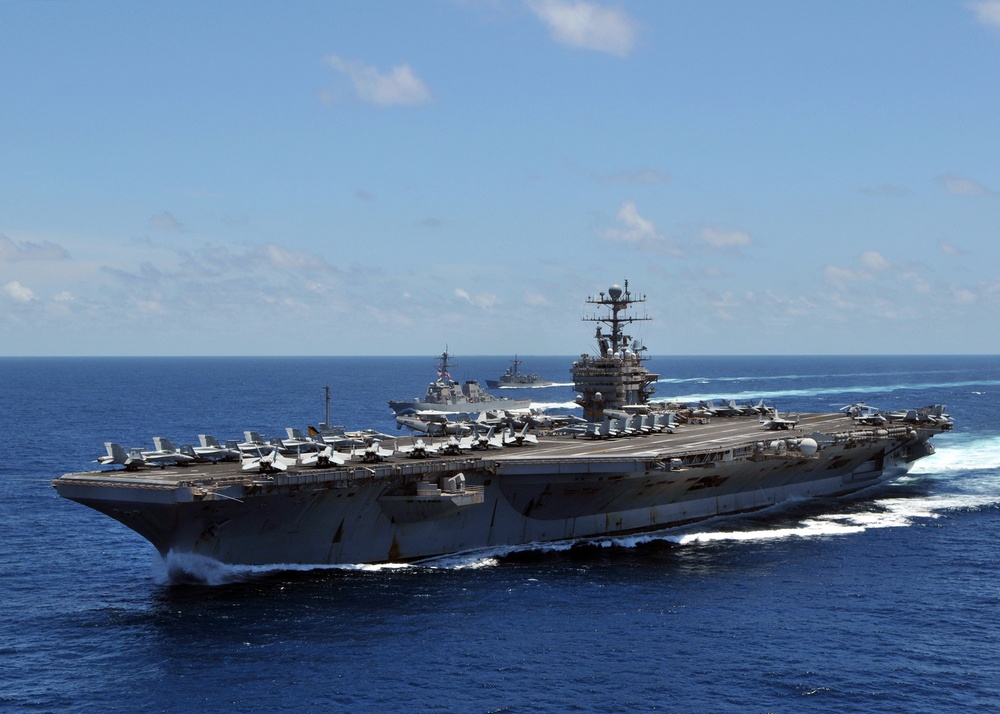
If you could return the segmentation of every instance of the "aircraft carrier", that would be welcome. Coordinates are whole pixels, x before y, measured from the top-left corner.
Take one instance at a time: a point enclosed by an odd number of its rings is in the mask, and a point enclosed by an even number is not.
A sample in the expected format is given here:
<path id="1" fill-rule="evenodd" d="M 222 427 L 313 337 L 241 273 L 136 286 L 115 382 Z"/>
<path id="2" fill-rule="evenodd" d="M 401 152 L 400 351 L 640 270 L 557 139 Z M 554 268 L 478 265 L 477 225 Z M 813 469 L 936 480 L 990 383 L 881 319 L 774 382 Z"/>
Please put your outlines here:
<path id="1" fill-rule="evenodd" d="M 65 475 L 52 482 L 59 494 L 115 518 L 151 542 L 161 554 L 191 554 L 230 564 L 350 564 L 410 561 L 479 549 L 654 531 L 715 516 L 763 509 L 788 499 L 845 495 L 902 475 L 917 460 L 933 452 L 929 439 L 953 425 L 940 405 L 886 415 L 873 412 L 798 415 L 794 420 L 773 414 L 731 412 L 728 416 L 650 401 L 657 376 L 645 369 L 644 349 L 623 331 L 634 321 L 649 318 L 630 316 L 630 307 L 645 300 L 630 293 L 627 282 L 587 300 L 602 312 L 583 319 L 597 323 L 597 355 L 581 355 L 571 368 L 586 422 L 553 428 L 513 431 L 501 440 L 446 438 L 415 454 L 378 441 L 320 461 L 295 459 L 277 469 L 258 451 L 255 461 L 245 452 L 241 461 L 164 463 L 159 469 L 140 466 Z"/>

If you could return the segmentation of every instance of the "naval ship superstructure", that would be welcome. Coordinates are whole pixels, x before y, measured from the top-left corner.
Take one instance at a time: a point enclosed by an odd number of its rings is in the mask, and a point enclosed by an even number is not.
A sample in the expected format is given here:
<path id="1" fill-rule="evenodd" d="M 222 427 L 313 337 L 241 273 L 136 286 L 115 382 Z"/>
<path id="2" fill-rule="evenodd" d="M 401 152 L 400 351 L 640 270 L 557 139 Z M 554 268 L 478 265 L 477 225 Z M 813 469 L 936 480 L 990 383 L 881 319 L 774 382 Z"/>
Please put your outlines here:
<path id="1" fill-rule="evenodd" d="M 915 461 L 933 452 L 929 439 L 952 426 L 942 406 L 935 406 L 875 419 L 844 413 L 799 415 L 794 424 L 757 416 L 687 417 L 684 409 L 648 400 L 656 377 L 645 368 L 641 349 L 624 334 L 633 297 L 625 283 L 590 301 L 609 313 L 596 321 L 611 332 L 597 331 L 598 354 L 578 359 L 571 369 L 588 422 L 550 431 L 506 430 L 504 438 L 451 436 L 418 451 L 378 440 L 350 451 L 330 452 L 320 465 L 297 458 L 280 461 L 276 449 L 241 461 L 125 468 L 64 475 L 52 483 L 60 495 L 111 516 L 150 541 L 161 555 L 199 556 L 229 564 L 343 564 L 409 561 L 474 550 L 655 531 L 711 517 L 763 509 L 791 498 L 827 497 L 852 493 L 904 474 Z"/>
<path id="2" fill-rule="evenodd" d="M 624 332 L 625 327 L 633 322 L 650 320 L 648 316 L 636 316 L 629 313 L 631 305 L 645 303 L 645 296 L 633 297 L 625 280 L 624 288 L 612 284 L 606 295 L 603 291 L 597 298 L 591 297 L 586 301 L 607 311 L 582 318 L 586 321 L 598 323 L 595 336 L 599 353 L 592 357 L 585 353 L 573 364 L 572 371 L 575 388 L 580 394 L 576 400 L 583 409 L 584 418 L 594 423 L 605 418 L 607 411 L 644 411 L 654 390 L 653 385 L 660 376 L 651 372 L 643 365 L 645 348 Z M 603 333 L 606 327 L 610 333 Z"/>
<path id="3" fill-rule="evenodd" d="M 437 372 L 437 379 L 429 384 L 422 400 L 416 397 L 409 401 L 389 400 L 389 406 L 397 414 L 430 411 L 457 413 L 471 413 L 489 411 L 524 409 L 530 407 L 531 400 L 517 400 L 504 397 L 496 397 L 484 391 L 476 380 L 467 380 L 460 383 L 451 378 L 449 363 L 450 356 L 446 348 L 440 357 Z"/>
<path id="4" fill-rule="evenodd" d="M 494 389 L 529 387 L 541 387 L 550 386 L 554 383 L 546 380 L 536 373 L 523 373 L 519 369 L 523 362 L 515 355 L 509 367 L 495 380 L 486 379 L 487 388 Z"/>

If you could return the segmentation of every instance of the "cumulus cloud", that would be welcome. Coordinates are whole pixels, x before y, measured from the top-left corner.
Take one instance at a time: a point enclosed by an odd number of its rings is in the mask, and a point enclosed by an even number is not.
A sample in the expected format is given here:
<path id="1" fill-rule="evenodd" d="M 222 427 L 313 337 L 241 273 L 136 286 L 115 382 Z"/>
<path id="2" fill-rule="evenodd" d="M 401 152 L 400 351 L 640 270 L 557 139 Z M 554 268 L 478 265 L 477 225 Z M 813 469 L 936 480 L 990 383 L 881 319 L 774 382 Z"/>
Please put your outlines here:
<path id="1" fill-rule="evenodd" d="M 639 214 L 636 204 L 632 201 L 625 201 L 616 214 L 623 227 L 608 229 L 605 233 L 605 237 L 615 241 L 636 244 L 653 240 L 659 240 L 661 236 L 652 222 Z"/>
<path id="2" fill-rule="evenodd" d="M 336 55 L 329 55 L 326 59 L 327 63 L 336 70 L 346 75 L 351 81 L 360 98 L 364 101 L 383 106 L 396 105 L 415 105 L 427 102 L 430 98 L 430 91 L 408 64 L 397 65 L 384 74 L 378 68 L 355 61 L 346 60 Z"/>
<path id="3" fill-rule="evenodd" d="M 258 291 L 278 286 L 292 290 L 318 294 L 308 286 L 319 284 L 325 280 L 337 280 L 342 271 L 320 256 L 307 251 L 290 249 L 274 243 L 237 247 L 206 245 L 192 253 L 185 250 L 176 250 L 158 257 L 156 261 L 145 260 L 132 265 L 102 265 L 97 269 L 112 284 L 132 294 L 157 289 L 166 291 L 171 298 L 184 302 L 210 294 L 227 301 L 253 302 Z"/>
<path id="4" fill-rule="evenodd" d="M 741 247 L 748 246 L 752 243 L 752 239 L 748 233 L 740 231 L 725 231 L 707 227 L 702 229 L 700 236 L 701 241 L 717 249 L 724 250 L 737 250 Z"/>
<path id="5" fill-rule="evenodd" d="M 972 11 L 979 23 L 996 28 L 1000 28 L 1000 0 L 982 0 L 984 1 L 972 2 L 967 3 L 967 7 Z"/>
<path id="6" fill-rule="evenodd" d="M 69 258 L 68 252 L 60 245 L 47 241 L 38 243 L 30 241 L 15 241 L 0 233 L 0 260 L 12 262 L 19 261 L 37 261 L 60 260 Z"/>
<path id="7" fill-rule="evenodd" d="M 498 303 L 498 299 L 496 295 L 491 293 L 481 293 L 477 295 L 472 295 L 467 291 L 461 288 L 456 288 L 454 292 L 455 296 L 477 307 L 488 309 L 492 308 Z"/>
<path id="8" fill-rule="evenodd" d="M 661 250 L 666 249 L 679 252 L 677 246 L 667 237 L 658 231 L 653 222 L 641 215 L 634 201 L 625 201 L 619 209 L 616 217 L 621 225 L 606 230 L 601 234 L 604 239 L 614 242 L 625 243 L 646 250 Z"/>
<path id="9" fill-rule="evenodd" d="M 986 196 L 995 195 L 998 193 L 990 189 L 978 182 L 967 178 L 958 176 L 954 174 L 945 174 L 937 178 L 939 182 L 944 185 L 945 189 L 950 193 L 958 195 L 979 196 Z"/>
<path id="10" fill-rule="evenodd" d="M 887 277 L 896 279 L 909 277 L 916 279 L 920 278 L 912 270 L 908 270 L 903 267 L 894 266 L 880 253 L 876 250 L 867 250 L 858 257 L 858 265 L 854 267 L 844 267 L 837 265 L 827 265 L 822 271 L 827 280 L 841 290 L 845 289 L 848 283 L 856 283 L 874 280 L 880 272 L 883 279 Z"/>
<path id="11" fill-rule="evenodd" d="M 10 281 L 3 286 L 4 292 L 12 299 L 17 302 L 28 303 L 37 299 L 33 291 L 28 287 L 23 285 L 17 281 Z"/>
<path id="12" fill-rule="evenodd" d="M 231 273 L 235 270 L 245 273 L 258 270 L 262 268 L 269 272 L 277 271 L 292 275 L 322 272 L 340 272 L 323 258 L 307 251 L 294 251 L 274 243 L 265 243 L 254 247 L 246 253 L 234 253 L 225 249 L 210 256 L 207 254 L 194 261 L 195 264 L 204 263 L 210 265 L 216 269 Z"/>
<path id="13" fill-rule="evenodd" d="M 555 41 L 571 47 L 597 51 L 619 56 L 626 56 L 634 48 L 636 29 L 635 22 L 621 9 L 581 0 L 528 0 L 527 6 L 548 28 Z"/>
<path id="14" fill-rule="evenodd" d="M 863 253 L 860 258 L 860 261 L 865 267 L 875 271 L 883 271 L 889 268 L 889 263 L 879 252 L 870 250 Z"/>
<path id="15" fill-rule="evenodd" d="M 314 256 L 307 253 L 291 251 L 281 246 L 271 243 L 264 245 L 261 249 L 262 253 L 273 266 L 286 270 L 309 270 L 316 267 L 319 259 Z"/>
<path id="16" fill-rule="evenodd" d="M 851 282 L 873 280 L 873 274 L 860 270 L 831 265 L 827 265 L 824 269 L 824 275 L 827 281 L 842 289 L 846 288 L 847 283 Z"/>
<path id="17" fill-rule="evenodd" d="M 972 291 L 965 288 L 952 288 L 952 300 L 957 303 L 964 304 L 969 304 L 977 301 L 977 295 Z"/>

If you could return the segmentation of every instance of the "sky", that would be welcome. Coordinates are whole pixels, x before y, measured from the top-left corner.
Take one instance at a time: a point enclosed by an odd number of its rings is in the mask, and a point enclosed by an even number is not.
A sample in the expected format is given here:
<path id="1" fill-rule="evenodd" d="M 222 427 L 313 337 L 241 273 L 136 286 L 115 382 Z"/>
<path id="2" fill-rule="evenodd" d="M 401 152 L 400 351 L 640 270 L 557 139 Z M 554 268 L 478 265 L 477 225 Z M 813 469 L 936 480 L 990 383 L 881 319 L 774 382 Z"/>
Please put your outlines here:
<path id="1" fill-rule="evenodd" d="M 1000 0 L 840 0 L 831 3 L 794 0 L 537 0 L 86 2 L 0 0 L 0 356 L 211 355 L 437 355 L 576 355 L 595 350 L 588 298 L 626 280 L 648 318 L 632 331 L 653 355 L 1000 353 Z"/>

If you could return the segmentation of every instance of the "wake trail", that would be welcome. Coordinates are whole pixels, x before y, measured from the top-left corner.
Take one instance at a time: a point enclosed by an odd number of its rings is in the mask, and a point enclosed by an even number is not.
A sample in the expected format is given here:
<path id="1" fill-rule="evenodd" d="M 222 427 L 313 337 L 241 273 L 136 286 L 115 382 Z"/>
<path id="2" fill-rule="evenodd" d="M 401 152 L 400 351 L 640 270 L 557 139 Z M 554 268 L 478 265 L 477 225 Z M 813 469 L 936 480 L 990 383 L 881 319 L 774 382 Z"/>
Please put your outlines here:
<path id="1" fill-rule="evenodd" d="M 1000 386 L 1000 380 L 969 380 L 965 381 L 930 383 L 870 385 L 844 385 L 795 389 L 756 389 L 724 394 L 725 398 L 736 399 L 747 399 L 760 398 L 771 399 L 791 397 L 814 397 L 836 395 L 856 395 L 883 394 L 901 391 L 914 391 L 969 387 L 981 387 Z M 657 398 L 653 401 L 666 401 L 693 402 L 720 398 L 720 393 L 699 393 L 678 394 L 674 396 Z"/>
<path id="2" fill-rule="evenodd" d="M 243 565 L 228 564 L 200 555 L 188 553 L 176 553 L 171 550 L 163 561 L 164 572 L 156 574 L 159 584 L 195 584 L 213 587 L 249 581 L 273 574 L 287 572 L 338 571 L 369 572 L 378 572 L 410 569 L 418 566 L 411 563 L 355 564 L 289 564 Z"/>
<path id="3" fill-rule="evenodd" d="M 681 545 L 719 541 L 762 541 L 796 537 L 820 537 L 862 532 L 871 529 L 909 526 L 923 519 L 935 519 L 948 512 L 969 511 L 1000 505 L 1000 436 L 966 438 L 960 437 L 937 447 L 936 453 L 917 462 L 907 477 L 900 479 L 901 483 L 911 483 L 926 477 L 936 481 L 932 492 L 919 497 L 878 497 L 863 512 L 821 514 L 804 520 L 792 528 L 757 529 L 750 531 L 706 531 L 690 532 L 680 535 L 664 535 L 665 539 Z"/>
<path id="4" fill-rule="evenodd" d="M 657 384 L 706 384 L 716 382 L 776 381 L 844 379 L 878 377 L 885 376 L 883 372 L 856 372 L 858 373 L 814 374 L 756 375 L 712 376 L 714 377 L 701 376 L 672 378 L 664 377 L 657 380 Z M 893 372 L 895 376 L 908 375 L 931 375 L 954 374 L 957 370 L 920 370 L 914 371 Z"/>
<path id="5" fill-rule="evenodd" d="M 1000 436 L 976 437 L 967 437 L 963 435 L 947 435 L 944 442 L 935 444 L 936 453 L 917 462 L 910 471 L 911 475 L 935 474 L 947 474 L 965 471 L 996 471 L 1000 470 Z"/>

